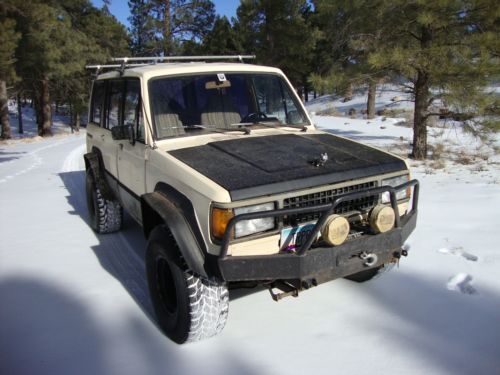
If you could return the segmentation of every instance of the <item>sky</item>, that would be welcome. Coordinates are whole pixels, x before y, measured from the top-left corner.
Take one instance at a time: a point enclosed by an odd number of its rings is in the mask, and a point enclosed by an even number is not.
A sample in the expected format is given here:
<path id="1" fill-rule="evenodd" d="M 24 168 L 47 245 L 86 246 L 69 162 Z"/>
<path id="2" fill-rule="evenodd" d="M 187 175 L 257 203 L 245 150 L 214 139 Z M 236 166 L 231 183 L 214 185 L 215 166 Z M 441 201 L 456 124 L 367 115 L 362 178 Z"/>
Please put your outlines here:
<path id="1" fill-rule="evenodd" d="M 128 4 L 128 0 L 112 0 L 110 8 L 111 13 L 122 23 L 128 27 L 129 23 L 127 19 L 130 15 Z M 239 0 L 211 0 L 215 5 L 216 13 L 220 15 L 226 15 L 230 19 L 236 15 L 236 10 L 240 2 Z M 100 7 L 104 4 L 102 0 L 92 0 L 92 3 L 98 7 Z"/>

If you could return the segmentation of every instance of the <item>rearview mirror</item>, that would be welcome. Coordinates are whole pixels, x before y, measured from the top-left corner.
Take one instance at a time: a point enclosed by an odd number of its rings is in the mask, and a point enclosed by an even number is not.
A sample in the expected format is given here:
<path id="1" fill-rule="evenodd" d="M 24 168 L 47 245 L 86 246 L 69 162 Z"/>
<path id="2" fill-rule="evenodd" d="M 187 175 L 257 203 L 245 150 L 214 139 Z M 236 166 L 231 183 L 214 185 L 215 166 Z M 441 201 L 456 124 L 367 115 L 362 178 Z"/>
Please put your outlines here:
<path id="1" fill-rule="evenodd" d="M 228 80 L 224 80 L 226 81 L 209 81 L 205 83 L 205 89 L 209 90 L 214 89 L 228 88 L 231 87 L 231 82 Z"/>

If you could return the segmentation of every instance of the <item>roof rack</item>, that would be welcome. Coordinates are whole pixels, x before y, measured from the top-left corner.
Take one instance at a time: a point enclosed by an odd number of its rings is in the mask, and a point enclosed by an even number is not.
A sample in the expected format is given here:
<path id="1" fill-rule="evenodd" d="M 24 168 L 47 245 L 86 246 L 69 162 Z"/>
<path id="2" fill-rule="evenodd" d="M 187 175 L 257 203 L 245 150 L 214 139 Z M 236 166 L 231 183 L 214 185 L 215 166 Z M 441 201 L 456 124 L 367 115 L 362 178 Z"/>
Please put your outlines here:
<path id="1" fill-rule="evenodd" d="M 164 56 L 142 57 L 131 57 L 111 58 L 111 62 L 119 62 L 122 64 L 108 64 L 102 65 L 98 64 L 90 65 L 86 65 L 86 69 L 96 69 L 96 74 L 102 69 L 118 69 L 123 73 L 125 68 L 142 66 L 160 63 L 167 63 L 177 61 L 183 61 L 187 62 L 213 60 L 237 60 L 243 63 L 243 60 L 251 59 L 255 59 L 256 55 L 227 55 L 225 56 L 208 55 L 204 56 Z"/>

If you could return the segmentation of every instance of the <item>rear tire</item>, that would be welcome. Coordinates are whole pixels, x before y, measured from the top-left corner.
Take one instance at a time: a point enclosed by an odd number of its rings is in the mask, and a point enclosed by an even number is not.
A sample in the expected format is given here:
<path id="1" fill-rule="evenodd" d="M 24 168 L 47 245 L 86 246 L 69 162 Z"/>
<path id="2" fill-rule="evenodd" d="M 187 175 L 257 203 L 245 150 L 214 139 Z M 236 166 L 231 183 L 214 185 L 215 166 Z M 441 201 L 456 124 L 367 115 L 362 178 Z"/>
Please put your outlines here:
<path id="1" fill-rule="evenodd" d="M 89 168 L 86 173 L 86 191 L 90 225 L 95 232 L 103 234 L 115 232 L 121 229 L 123 218 L 123 210 L 121 204 L 115 200 L 108 200 L 103 197 L 95 181 L 92 171 Z"/>
<path id="2" fill-rule="evenodd" d="M 146 265 L 149 289 L 157 319 L 161 329 L 170 339 L 179 344 L 202 340 L 219 334 L 223 329 L 227 320 L 229 303 L 229 296 L 226 283 L 215 278 L 207 278 L 196 275 L 188 268 L 180 254 L 178 246 L 169 230 L 164 226 L 158 226 L 152 231 L 148 242 L 146 254 Z"/>

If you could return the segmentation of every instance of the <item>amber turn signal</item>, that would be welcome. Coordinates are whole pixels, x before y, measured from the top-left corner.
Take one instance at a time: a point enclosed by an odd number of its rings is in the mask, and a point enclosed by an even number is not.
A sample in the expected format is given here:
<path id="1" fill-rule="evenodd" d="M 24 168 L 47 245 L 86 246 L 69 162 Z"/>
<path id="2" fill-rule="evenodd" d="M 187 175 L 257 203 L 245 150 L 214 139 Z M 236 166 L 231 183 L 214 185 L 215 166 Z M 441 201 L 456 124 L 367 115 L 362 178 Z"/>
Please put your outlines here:
<path id="1" fill-rule="evenodd" d="M 212 219 L 211 221 L 212 225 L 211 232 L 213 237 L 217 239 L 222 239 L 226 230 L 228 223 L 233 216 L 234 218 L 234 214 L 232 209 L 225 209 L 214 207 L 212 210 Z"/>

